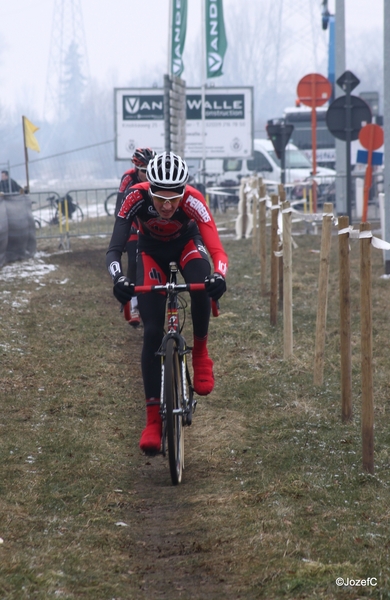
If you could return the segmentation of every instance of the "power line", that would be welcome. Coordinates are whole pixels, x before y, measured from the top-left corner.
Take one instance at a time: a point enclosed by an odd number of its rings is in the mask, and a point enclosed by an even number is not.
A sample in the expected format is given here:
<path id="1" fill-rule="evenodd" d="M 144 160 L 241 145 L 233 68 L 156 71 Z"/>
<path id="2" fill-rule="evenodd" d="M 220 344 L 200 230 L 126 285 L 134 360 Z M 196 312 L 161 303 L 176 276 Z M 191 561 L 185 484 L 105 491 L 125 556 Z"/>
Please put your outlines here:
<path id="1" fill-rule="evenodd" d="M 115 142 L 115 139 L 105 141 L 71 150 L 66 151 L 37 159 L 29 160 L 29 164 L 32 163 L 36 163 L 42 161 L 73 153 L 93 148 L 104 145 L 110 144 Z M 19 163 L 11 166 L 10 168 L 14 168 L 26 165 L 23 163 Z"/>

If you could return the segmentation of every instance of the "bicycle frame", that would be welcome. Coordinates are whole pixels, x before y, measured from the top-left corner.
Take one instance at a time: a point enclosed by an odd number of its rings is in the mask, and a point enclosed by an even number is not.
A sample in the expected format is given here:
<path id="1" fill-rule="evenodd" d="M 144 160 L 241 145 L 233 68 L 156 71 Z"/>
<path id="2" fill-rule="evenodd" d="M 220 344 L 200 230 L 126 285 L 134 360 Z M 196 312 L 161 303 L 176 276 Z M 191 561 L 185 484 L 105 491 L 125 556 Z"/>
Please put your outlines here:
<path id="1" fill-rule="evenodd" d="M 163 389 L 164 383 L 164 361 L 168 340 L 174 337 L 178 350 L 178 354 L 181 359 L 185 354 L 189 353 L 191 349 L 187 347 L 186 342 L 181 333 L 180 325 L 179 312 L 178 293 L 185 291 L 203 291 L 205 288 L 205 283 L 177 284 L 177 277 L 178 269 L 176 263 L 170 263 L 170 281 L 165 284 L 159 284 L 147 286 L 135 286 L 135 293 L 164 292 L 167 294 L 167 309 L 166 313 L 167 331 L 162 340 L 161 345 L 157 353 L 162 357 L 162 374 L 161 389 Z M 192 411 L 192 405 L 189 409 L 190 399 L 188 396 L 186 382 L 190 390 L 190 396 L 192 400 L 193 389 L 190 376 L 186 360 L 181 360 L 183 389 L 182 408 L 180 412 L 188 422 L 187 424 L 191 424 L 191 415 L 187 416 Z M 165 410 L 163 396 L 161 399 L 161 407 L 163 419 Z M 197 403 L 195 399 L 193 407 L 194 410 Z"/>

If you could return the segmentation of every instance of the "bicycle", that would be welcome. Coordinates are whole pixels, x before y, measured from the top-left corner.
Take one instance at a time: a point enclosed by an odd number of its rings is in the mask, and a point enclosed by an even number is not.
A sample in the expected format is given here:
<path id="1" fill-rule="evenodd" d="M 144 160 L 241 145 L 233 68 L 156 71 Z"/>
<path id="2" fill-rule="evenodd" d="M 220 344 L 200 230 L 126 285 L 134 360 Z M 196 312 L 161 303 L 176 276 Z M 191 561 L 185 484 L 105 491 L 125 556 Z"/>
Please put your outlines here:
<path id="1" fill-rule="evenodd" d="M 116 203 L 117 197 L 118 192 L 116 191 L 111 193 L 107 196 L 107 197 L 104 203 L 104 207 L 107 215 L 110 216 L 114 216 L 115 214 Z"/>
<path id="2" fill-rule="evenodd" d="M 183 427 L 191 425 L 197 403 L 187 362 L 187 355 L 192 351 L 187 345 L 182 332 L 185 322 L 185 309 L 188 303 L 178 294 L 185 291 L 200 291 L 205 289 L 205 283 L 177 284 L 178 267 L 176 263 L 170 263 L 170 277 L 168 283 L 148 286 L 135 286 L 135 293 L 159 292 L 164 291 L 167 295 L 167 329 L 157 354 L 161 356 L 161 390 L 160 411 L 163 426 L 162 441 L 162 453 L 165 458 L 168 448 L 168 457 L 172 484 L 176 485 L 181 482 L 184 466 L 184 432 Z M 214 317 L 218 315 L 218 306 L 213 301 L 212 305 Z M 184 317 L 181 325 L 179 315 L 179 309 L 183 310 Z"/>
<path id="3" fill-rule="evenodd" d="M 39 207 L 40 208 L 34 210 L 34 212 L 39 210 L 39 217 L 34 217 L 35 225 L 36 229 L 40 229 L 43 223 L 47 225 L 59 225 L 60 219 L 60 212 L 61 214 L 62 220 L 66 220 L 66 213 L 69 219 L 79 222 L 83 220 L 84 216 L 82 209 L 79 204 L 77 204 L 69 194 L 62 197 L 50 196 L 46 199 L 47 204 Z M 48 214 L 48 219 L 45 219 L 41 214 L 46 211 Z"/>

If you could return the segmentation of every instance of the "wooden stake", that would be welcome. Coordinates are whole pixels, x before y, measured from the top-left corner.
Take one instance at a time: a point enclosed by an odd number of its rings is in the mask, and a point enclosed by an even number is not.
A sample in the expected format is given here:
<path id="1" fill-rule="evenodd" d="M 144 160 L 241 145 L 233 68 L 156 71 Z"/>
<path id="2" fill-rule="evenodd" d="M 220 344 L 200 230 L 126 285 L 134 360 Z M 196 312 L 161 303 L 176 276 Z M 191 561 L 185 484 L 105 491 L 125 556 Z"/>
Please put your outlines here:
<path id="1" fill-rule="evenodd" d="M 372 358 L 372 298 L 371 253 L 371 238 L 360 238 L 360 276 L 361 286 L 360 290 L 361 312 L 361 370 L 362 392 L 362 444 L 363 466 L 364 470 L 372 474 L 374 473 L 374 419 L 373 396 L 373 380 L 372 373 L 373 369 Z M 360 224 L 360 232 L 371 231 L 371 226 L 368 222 Z"/>
<path id="2" fill-rule="evenodd" d="M 252 221 L 253 225 L 252 230 L 252 253 L 255 257 L 258 252 L 258 221 L 257 217 L 258 203 L 258 197 L 252 195 L 252 214 L 253 216 Z M 259 186 L 257 176 L 254 181 L 255 185 L 253 186 L 258 192 Z"/>
<path id="3" fill-rule="evenodd" d="M 352 370 L 351 347 L 351 311 L 350 288 L 350 260 L 349 233 L 347 232 L 338 235 L 339 245 L 339 292 L 340 314 L 340 353 L 341 375 L 341 388 L 342 422 L 348 422 L 352 420 Z M 349 216 L 340 216 L 338 219 L 338 227 L 339 231 L 348 229 L 349 225 Z"/>
<path id="4" fill-rule="evenodd" d="M 283 202 L 283 273 L 284 285 L 283 308 L 284 342 L 284 358 L 287 359 L 293 354 L 293 328 L 292 305 L 292 248 L 291 229 L 292 215 L 289 202 Z"/>
<path id="5" fill-rule="evenodd" d="M 279 204 L 277 195 L 271 195 L 272 207 L 271 239 L 271 283 L 270 306 L 270 321 L 271 325 L 277 325 L 278 298 L 278 265 L 279 259 L 275 254 L 279 249 L 278 222 Z"/>
<path id="6" fill-rule="evenodd" d="M 28 157 L 28 150 L 26 144 L 26 140 L 25 125 L 24 121 L 25 117 L 23 115 L 22 117 L 23 138 L 24 144 L 24 151 L 25 161 L 26 181 L 26 188 L 25 186 L 26 193 L 30 193 L 29 182 L 29 178 Z M 10 177 L 11 179 L 11 174 Z"/>
<path id="7" fill-rule="evenodd" d="M 327 308 L 328 285 L 329 273 L 329 263 L 331 240 L 332 217 L 324 215 L 323 220 L 320 259 L 317 315 L 316 328 L 315 358 L 314 363 L 314 385 L 322 385 L 323 379 L 325 343 Z M 332 213 L 334 206 L 330 203 L 324 203 L 324 213 Z"/>
<path id="8" fill-rule="evenodd" d="M 284 274 L 284 270 L 283 266 L 284 258 L 283 254 L 279 258 L 279 263 L 278 267 L 279 271 L 279 300 L 278 307 L 280 311 L 283 311 L 283 300 L 284 290 L 283 286 Z M 278 188 L 279 196 L 279 203 L 281 207 L 286 200 L 286 193 L 283 185 L 279 184 Z M 280 248 L 279 246 L 279 250 L 283 250 L 283 246 Z"/>
<path id="9" fill-rule="evenodd" d="M 267 293 L 266 278 L 266 199 L 266 186 L 261 184 L 260 189 L 259 214 L 259 227 L 260 249 L 260 266 L 261 288 L 261 293 L 264 297 Z"/>

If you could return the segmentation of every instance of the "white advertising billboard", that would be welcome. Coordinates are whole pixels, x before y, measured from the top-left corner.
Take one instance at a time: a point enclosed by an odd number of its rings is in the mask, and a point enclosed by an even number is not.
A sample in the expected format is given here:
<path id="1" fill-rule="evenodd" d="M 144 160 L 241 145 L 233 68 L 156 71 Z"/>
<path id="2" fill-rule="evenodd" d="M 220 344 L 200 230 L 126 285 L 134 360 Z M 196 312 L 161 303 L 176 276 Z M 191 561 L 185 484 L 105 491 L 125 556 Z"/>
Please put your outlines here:
<path id="1" fill-rule="evenodd" d="M 146 89 L 142 88 L 120 89 L 114 89 L 115 96 L 116 154 L 116 160 L 130 160 L 136 147 L 151 147 L 157 152 L 162 152 L 165 148 L 164 109 L 164 93 L 162 89 L 154 88 Z"/>
<path id="2" fill-rule="evenodd" d="M 244 158 L 252 155 L 253 145 L 253 111 L 252 88 L 207 88 L 205 96 L 205 121 L 204 128 L 205 154 L 206 158 Z M 200 88 L 187 88 L 186 98 L 187 102 L 186 137 L 186 158 L 202 158 L 203 152 L 202 96 Z"/>
<path id="3" fill-rule="evenodd" d="M 227 88 L 207 88 L 205 95 L 205 121 L 203 130 L 202 115 L 202 95 L 201 88 L 186 88 L 186 135 L 185 158 L 203 158 L 203 138 L 206 158 L 244 158 L 252 155 L 253 143 L 253 89 L 249 87 Z M 163 152 L 165 143 L 164 130 L 164 93 L 162 89 L 154 88 L 124 88 L 115 90 L 116 157 L 117 160 L 130 160 L 136 147 L 151 147 L 157 152 Z"/>

